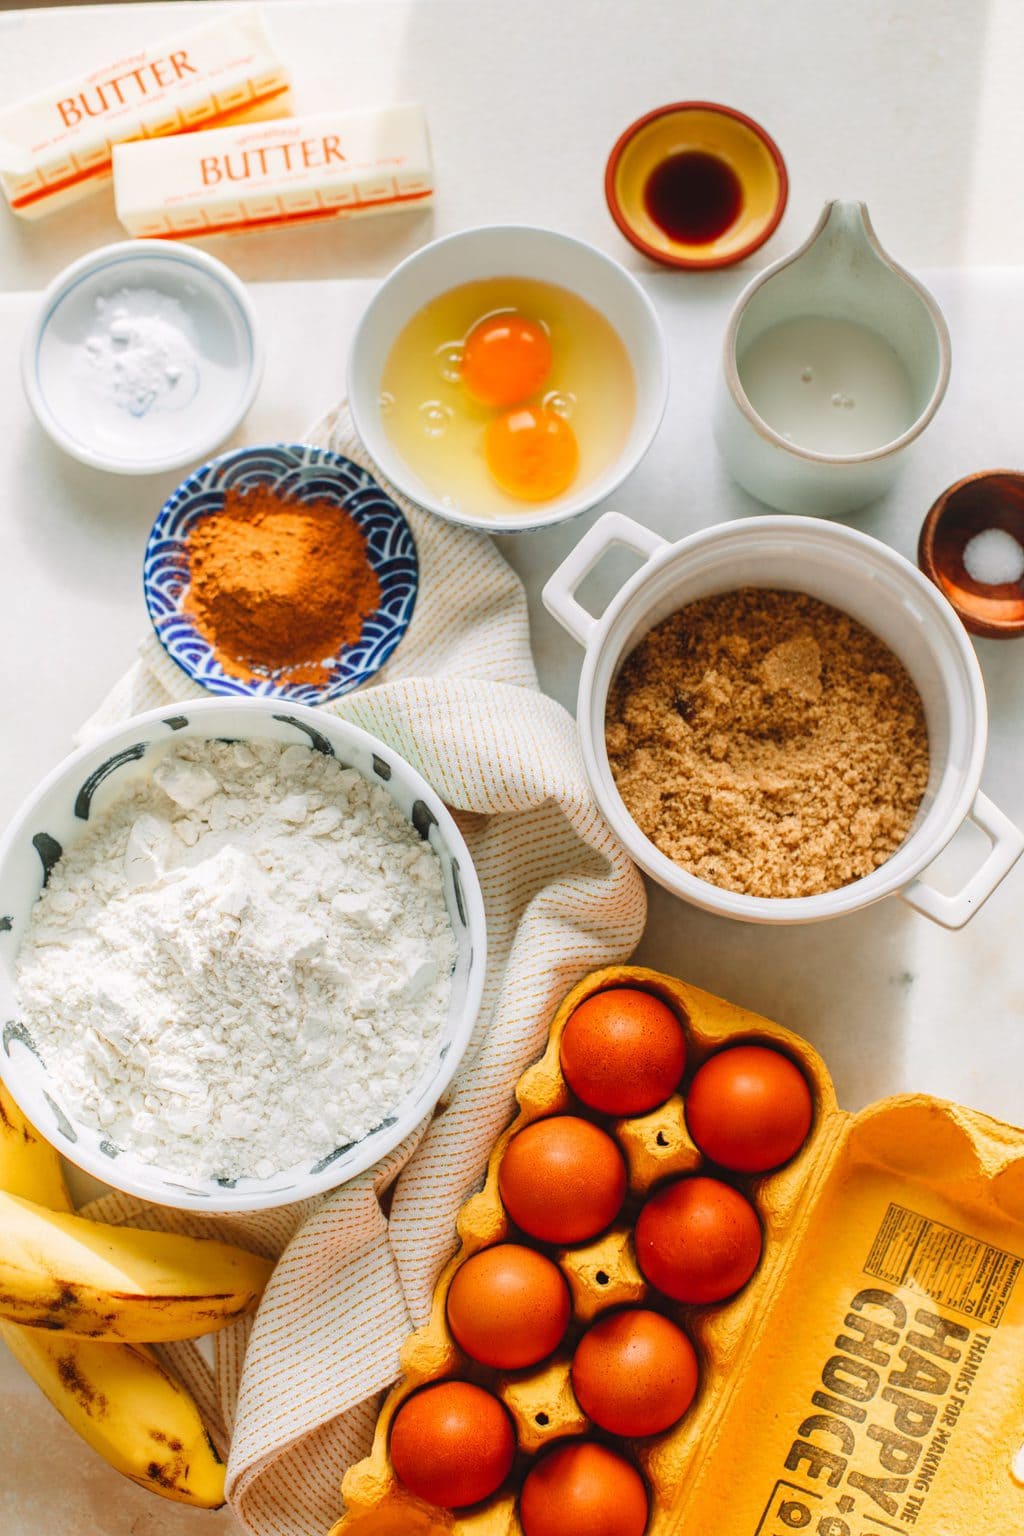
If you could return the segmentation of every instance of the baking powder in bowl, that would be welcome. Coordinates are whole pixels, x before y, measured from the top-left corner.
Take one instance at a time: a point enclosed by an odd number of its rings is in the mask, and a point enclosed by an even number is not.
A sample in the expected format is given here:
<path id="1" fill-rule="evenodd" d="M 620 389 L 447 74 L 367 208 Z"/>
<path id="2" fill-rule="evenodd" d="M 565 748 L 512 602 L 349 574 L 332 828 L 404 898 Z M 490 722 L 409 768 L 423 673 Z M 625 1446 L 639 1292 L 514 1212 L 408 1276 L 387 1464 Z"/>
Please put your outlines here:
<path id="1" fill-rule="evenodd" d="M 85 341 L 77 366 L 84 382 L 102 399 L 137 419 L 152 411 L 181 409 L 190 403 L 199 388 L 199 355 L 192 339 L 193 323 L 187 311 L 176 298 L 151 289 L 122 288 L 110 298 L 96 297 L 96 321 Z"/>
<path id="2" fill-rule="evenodd" d="M 22 1016 L 70 1114 L 117 1146 L 164 1169 L 196 1177 L 266 1177 L 364 1136 L 401 1102 L 425 1070 L 447 1014 L 455 949 L 437 856 L 383 791 L 331 757 L 297 744 L 184 741 L 165 753 L 152 774 L 114 801 L 55 867 L 35 907 L 17 963 Z"/>

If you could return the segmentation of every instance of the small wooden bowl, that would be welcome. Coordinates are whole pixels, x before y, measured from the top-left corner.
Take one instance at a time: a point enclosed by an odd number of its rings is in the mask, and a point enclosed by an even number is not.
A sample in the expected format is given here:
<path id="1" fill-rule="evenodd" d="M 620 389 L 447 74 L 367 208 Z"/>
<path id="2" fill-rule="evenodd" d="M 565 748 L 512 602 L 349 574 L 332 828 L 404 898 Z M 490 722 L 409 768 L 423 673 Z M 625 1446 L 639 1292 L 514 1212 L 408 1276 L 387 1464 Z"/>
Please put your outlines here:
<path id="1" fill-rule="evenodd" d="M 1004 530 L 1024 546 L 1024 473 L 1002 470 L 973 474 L 948 487 L 933 504 L 922 525 L 918 546 L 918 563 L 922 571 L 940 588 L 970 633 L 987 638 L 1006 639 L 1024 635 L 1024 578 L 1003 584 L 982 584 L 969 575 L 963 560 L 965 547 L 974 536 L 989 529 Z"/>
<path id="2" fill-rule="evenodd" d="M 605 195 L 612 216 L 624 236 L 640 251 L 661 264 L 681 269 L 706 270 L 729 266 L 752 254 L 771 236 L 781 219 L 788 199 L 788 177 L 780 150 L 764 129 L 752 119 L 730 107 L 706 101 L 684 101 L 661 106 L 638 119 L 625 130 L 612 149 L 606 168 Z M 693 244 L 676 241 L 655 222 L 646 207 L 646 189 L 652 173 L 672 156 L 691 151 L 703 152 L 723 162 L 738 179 L 742 197 L 738 216 L 714 240 Z"/>

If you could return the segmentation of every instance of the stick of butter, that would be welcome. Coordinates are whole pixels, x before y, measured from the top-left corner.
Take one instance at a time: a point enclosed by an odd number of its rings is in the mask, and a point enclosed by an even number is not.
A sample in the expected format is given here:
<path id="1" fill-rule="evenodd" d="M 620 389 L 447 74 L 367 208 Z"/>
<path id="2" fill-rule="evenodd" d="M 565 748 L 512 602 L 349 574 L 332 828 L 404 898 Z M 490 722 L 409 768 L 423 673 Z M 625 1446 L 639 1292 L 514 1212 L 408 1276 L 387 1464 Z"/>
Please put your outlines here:
<path id="1" fill-rule="evenodd" d="M 149 139 L 258 118 L 280 117 L 288 111 L 289 78 L 275 51 L 260 11 L 248 8 L 117 60 L 107 66 L 61 84 L 0 113 L 0 184 L 14 212 L 32 219 L 103 186 L 111 176 L 112 146 L 123 141 Z"/>
<path id="2" fill-rule="evenodd" d="M 343 114 L 333 113 L 117 146 L 114 156 L 116 214 L 130 234 L 140 237 L 190 238 L 202 235 L 250 230 L 289 223 L 376 213 L 428 204 L 433 194 L 433 181 L 428 134 L 422 108 L 417 103 Z"/>

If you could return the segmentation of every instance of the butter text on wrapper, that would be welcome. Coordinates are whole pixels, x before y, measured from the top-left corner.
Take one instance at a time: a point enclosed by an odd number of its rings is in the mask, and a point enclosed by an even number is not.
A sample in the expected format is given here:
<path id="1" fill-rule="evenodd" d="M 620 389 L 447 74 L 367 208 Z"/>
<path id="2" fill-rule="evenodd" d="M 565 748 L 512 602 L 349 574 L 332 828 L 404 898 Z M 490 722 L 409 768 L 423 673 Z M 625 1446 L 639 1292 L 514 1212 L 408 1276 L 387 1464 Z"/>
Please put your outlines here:
<path id="1" fill-rule="evenodd" d="M 428 204 L 433 195 L 433 173 L 424 111 L 418 104 L 410 103 L 351 113 L 326 113 L 161 140 L 119 145 L 113 154 L 117 215 L 130 234 L 143 238 L 191 238 L 205 234 L 235 233 L 293 223 L 361 216 Z"/>
<path id="2" fill-rule="evenodd" d="M 287 114 L 289 78 L 275 51 L 260 11 L 248 8 L 117 59 L 103 67 L 58 84 L 0 112 L 0 185 L 14 213 L 33 219 L 104 186 L 111 178 L 113 146 L 132 141 L 155 142 L 166 136 L 191 137 L 194 131 Z"/>
<path id="3" fill-rule="evenodd" d="M 235 154 L 215 155 L 201 158 L 200 163 L 203 186 L 213 186 L 224 180 L 243 181 L 280 172 L 288 173 L 294 170 L 318 169 L 333 163 L 344 164 L 346 159 L 341 150 L 338 135 L 325 135 L 318 139 L 304 139 L 297 143 L 285 142 L 241 151 Z"/>
<path id="4" fill-rule="evenodd" d="M 198 73 L 197 67 L 189 62 L 187 51 L 183 49 L 171 53 L 167 58 L 149 61 L 132 70 L 120 74 L 58 102 L 57 109 L 66 127 L 76 126 L 84 116 L 97 117 L 114 109 L 145 98 L 153 88 L 163 89 L 187 75 Z"/>

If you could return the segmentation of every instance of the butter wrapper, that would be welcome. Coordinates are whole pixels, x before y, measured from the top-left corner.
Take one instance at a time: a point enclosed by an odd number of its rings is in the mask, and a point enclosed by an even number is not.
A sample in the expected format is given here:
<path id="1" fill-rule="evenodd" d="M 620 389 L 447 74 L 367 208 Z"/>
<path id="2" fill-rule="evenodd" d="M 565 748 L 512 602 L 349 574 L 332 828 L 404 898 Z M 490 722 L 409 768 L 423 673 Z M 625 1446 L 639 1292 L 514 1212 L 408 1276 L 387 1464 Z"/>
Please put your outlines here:
<path id="1" fill-rule="evenodd" d="M 250 8 L 123 56 L 103 67 L 61 83 L 0 113 L 0 183 L 14 213 L 33 219 L 104 186 L 112 175 L 112 146 L 126 141 L 149 139 L 265 117 L 280 117 L 288 111 L 289 80 L 258 9 Z"/>
<path id="2" fill-rule="evenodd" d="M 433 193 L 433 175 L 425 116 L 419 104 L 408 104 L 352 113 L 328 113 L 247 127 L 225 129 L 153 142 L 118 145 L 114 154 L 116 214 L 131 235 L 150 238 L 184 238 L 265 228 L 283 224 L 380 213 L 429 203 Z"/>

